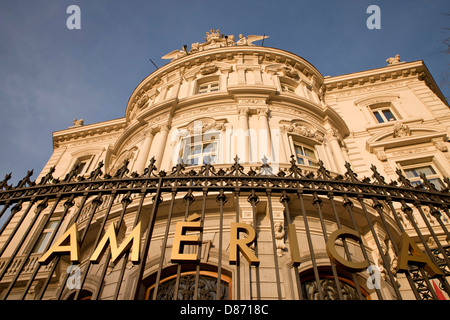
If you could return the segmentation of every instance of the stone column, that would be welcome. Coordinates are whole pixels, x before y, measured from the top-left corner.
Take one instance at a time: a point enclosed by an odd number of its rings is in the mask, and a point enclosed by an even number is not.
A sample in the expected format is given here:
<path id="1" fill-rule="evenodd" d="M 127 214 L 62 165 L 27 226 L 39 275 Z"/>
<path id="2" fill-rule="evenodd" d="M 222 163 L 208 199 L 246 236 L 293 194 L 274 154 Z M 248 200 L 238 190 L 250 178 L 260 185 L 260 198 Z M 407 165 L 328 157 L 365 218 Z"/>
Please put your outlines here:
<path id="1" fill-rule="evenodd" d="M 268 121 L 268 116 L 269 108 L 257 108 L 259 123 L 259 144 L 258 148 L 259 152 L 259 159 L 256 160 L 259 161 L 265 156 L 272 161 L 271 142 L 271 136 L 270 129 Z"/>
<path id="2" fill-rule="evenodd" d="M 161 163 L 164 155 L 164 151 L 166 146 L 169 129 L 168 125 L 161 125 L 159 126 L 160 130 L 158 136 L 159 136 L 158 141 L 157 149 L 155 155 L 155 166 L 159 169 L 157 170 L 161 170 Z"/>
<path id="3" fill-rule="evenodd" d="M 345 163 L 346 161 L 343 154 L 340 144 L 339 140 L 341 139 L 339 133 L 336 129 L 331 129 L 328 133 L 328 140 L 332 150 L 334 157 L 336 167 L 338 172 L 340 173 L 344 173 L 345 171 Z"/>
<path id="4" fill-rule="evenodd" d="M 153 140 L 154 136 L 153 132 L 153 128 L 147 128 L 144 132 L 145 138 L 141 146 L 139 154 L 139 157 L 136 162 L 135 167 L 138 174 L 142 174 L 148 162 L 149 153 Z"/>
<path id="5" fill-rule="evenodd" d="M 249 108 L 244 107 L 242 108 L 238 108 L 239 127 L 235 136 L 236 140 L 236 152 L 240 159 L 241 158 L 240 162 L 245 163 L 250 161 L 249 154 L 249 150 L 250 140 L 249 131 L 248 116 Z"/>

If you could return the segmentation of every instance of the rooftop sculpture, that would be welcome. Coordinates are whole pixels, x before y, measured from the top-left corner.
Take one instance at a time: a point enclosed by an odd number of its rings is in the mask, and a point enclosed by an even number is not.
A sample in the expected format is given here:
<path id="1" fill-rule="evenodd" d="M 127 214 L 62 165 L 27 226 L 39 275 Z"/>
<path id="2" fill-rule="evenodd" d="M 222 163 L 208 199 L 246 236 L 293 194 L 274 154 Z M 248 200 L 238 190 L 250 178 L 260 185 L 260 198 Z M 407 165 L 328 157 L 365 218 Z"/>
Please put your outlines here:
<path id="1" fill-rule="evenodd" d="M 173 61 L 187 55 L 215 48 L 223 47 L 236 46 L 254 46 L 253 42 L 261 40 L 268 38 L 268 36 L 253 35 L 249 35 L 246 37 L 239 33 L 239 38 L 236 42 L 234 35 L 227 35 L 221 34 L 219 29 L 216 30 L 212 29 L 208 32 L 206 32 L 205 42 L 201 43 L 197 42 L 191 44 L 191 50 L 187 52 L 187 48 L 186 44 L 181 50 L 175 50 L 163 56 L 162 59 L 170 59 Z"/>

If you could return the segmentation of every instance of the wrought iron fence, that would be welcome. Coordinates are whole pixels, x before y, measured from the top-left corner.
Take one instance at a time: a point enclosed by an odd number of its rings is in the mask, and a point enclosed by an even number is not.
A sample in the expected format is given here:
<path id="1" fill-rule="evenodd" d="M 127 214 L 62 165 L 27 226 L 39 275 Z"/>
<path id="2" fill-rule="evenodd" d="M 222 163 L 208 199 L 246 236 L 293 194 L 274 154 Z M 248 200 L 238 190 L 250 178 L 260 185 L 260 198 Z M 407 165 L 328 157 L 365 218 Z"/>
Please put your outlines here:
<path id="1" fill-rule="evenodd" d="M 234 222 L 242 222 L 240 207 L 243 198 L 250 205 L 256 234 L 251 250 L 256 256 L 261 250 L 258 236 L 260 229 L 256 220 L 258 203 L 262 198 L 267 204 L 273 268 L 276 298 L 286 298 L 286 290 L 283 284 L 290 281 L 280 275 L 280 251 L 290 252 L 288 265 L 294 276 L 289 285 L 295 289 L 290 297 L 300 299 L 366 299 L 370 293 L 361 283 L 361 272 L 347 269 L 330 255 L 324 259 L 317 248 L 317 237 L 313 239 L 310 223 L 313 216 L 319 223 L 324 243 L 330 242 L 330 220 L 338 230 L 347 225 L 354 233 L 353 240 L 341 237 L 340 245 L 346 259 L 351 262 L 350 242 L 354 241 L 360 248 L 364 260 L 373 262 L 367 244 L 363 242 L 359 227 L 363 221 L 373 242 L 378 265 L 382 266 L 383 286 L 388 287 L 389 296 L 377 285 L 371 292 L 379 299 L 405 299 L 409 290 L 415 299 L 440 299 L 440 289 L 450 296 L 450 286 L 447 278 L 450 272 L 449 247 L 446 242 L 450 239 L 445 220 L 449 217 L 450 181 L 445 177 L 446 189 L 439 190 L 423 176 L 421 186 L 413 186 L 401 171 L 397 170 L 398 180 L 387 183 L 375 166 L 371 167 L 373 176 L 360 179 L 347 162 L 345 175 L 331 174 L 320 161 L 317 169 L 298 166 L 292 156 L 291 164 L 275 173 L 266 158 L 260 167 L 244 169 L 237 157 L 231 166 L 205 164 L 195 170 L 180 163 L 173 167 L 171 172 L 158 171 L 153 158 L 143 174 L 129 173 L 127 160 L 113 176 L 102 172 L 103 162 L 87 176 L 78 176 L 76 167 L 62 179 L 54 179 L 54 167 L 38 181 L 31 181 L 32 170 L 15 186 L 9 185 L 10 173 L 0 184 L 0 217 L 8 217 L 1 229 L 0 268 L 0 299 L 63 299 L 69 297 L 75 299 L 87 298 L 100 299 L 112 269 L 119 270 L 110 298 L 117 299 L 174 298 L 200 299 L 205 296 L 221 299 L 261 298 L 260 264 L 248 263 L 239 255 L 232 270 L 225 261 L 224 226 L 224 209 L 227 202 L 233 202 L 231 208 L 235 211 Z M 55 237 L 73 224 L 78 224 L 78 243 L 83 257 L 87 241 L 96 248 L 104 238 L 106 225 L 114 218 L 114 230 L 118 235 L 124 226 L 126 217 L 132 217 L 133 231 L 142 222 L 140 258 L 132 264 L 133 271 L 132 288 L 125 294 L 123 289 L 128 273 L 130 255 L 128 250 L 114 261 L 110 250 L 106 250 L 100 257 L 102 264 L 85 258 L 71 262 L 62 255 L 55 255 L 46 263 L 37 262 L 42 255 L 33 251 L 49 221 L 56 221 L 43 249 L 46 253 L 55 241 Z M 209 218 L 218 220 L 217 260 L 214 266 L 205 266 L 201 256 L 205 242 L 200 233 L 194 247 L 199 258 L 189 265 L 167 261 L 168 238 L 174 215 L 181 202 L 184 213 L 184 221 L 199 221 L 201 230 Z M 395 268 L 402 254 L 401 235 L 407 231 L 405 218 L 424 255 L 439 268 L 440 272 L 430 272 L 427 263 L 416 261 L 404 268 L 401 275 Z M 162 246 L 151 277 L 147 274 L 150 246 L 155 239 L 154 230 L 156 220 L 165 222 L 164 234 L 158 238 Z M 65 271 L 69 265 L 78 266 L 79 283 L 71 288 L 67 286 L 72 274 Z M 282 205 L 284 222 L 279 230 L 274 221 L 274 202 Z M 306 240 L 296 246 L 297 237 L 287 238 L 296 232 L 294 221 L 301 222 Z M 86 294 L 87 279 L 95 273 L 96 283 L 93 290 Z M 192 218 L 192 203 L 201 198 L 200 214 Z M 181 282 L 189 280 L 189 292 L 180 293 Z M 405 250 L 407 258 L 419 254 L 409 247 Z M 299 256 L 299 247 L 310 252 L 307 256 Z M 166 280 L 168 269 L 172 270 L 172 281 Z M 309 275 L 302 270 L 303 265 L 310 265 Z M 212 210 L 218 214 L 210 218 L 206 212 Z M 378 230 L 381 226 L 385 235 L 381 240 Z M 250 293 L 245 295 L 241 291 L 248 285 Z M 207 277 L 202 275 L 206 268 L 210 273 Z M 211 197 L 217 202 L 211 209 Z M 249 277 L 241 277 L 247 270 Z"/>

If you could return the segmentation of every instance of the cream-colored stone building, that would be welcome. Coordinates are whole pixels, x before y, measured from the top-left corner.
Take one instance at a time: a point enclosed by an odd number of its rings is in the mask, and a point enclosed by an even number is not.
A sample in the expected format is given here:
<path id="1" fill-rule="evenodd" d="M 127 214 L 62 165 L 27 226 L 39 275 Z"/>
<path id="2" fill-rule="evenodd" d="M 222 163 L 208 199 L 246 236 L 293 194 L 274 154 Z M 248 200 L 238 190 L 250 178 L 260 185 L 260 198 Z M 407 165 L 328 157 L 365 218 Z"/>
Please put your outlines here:
<path id="1" fill-rule="evenodd" d="M 442 198 L 441 216 L 436 215 L 431 206 L 414 206 L 410 217 L 397 197 L 391 202 L 383 198 L 382 215 L 367 192 L 361 202 L 354 196 L 352 211 L 341 194 L 290 193 L 290 203 L 279 201 L 281 193 L 260 190 L 254 203 L 242 186 L 243 195 L 228 193 L 221 209 L 217 189 L 207 194 L 196 188 L 192 193 L 163 192 L 157 208 L 151 196 L 142 197 L 134 188 L 129 198 L 123 186 L 117 186 L 119 194 L 104 194 L 100 204 L 92 194 L 83 198 L 82 189 L 70 207 L 51 198 L 46 208 L 39 210 L 37 201 L 31 202 L 29 214 L 25 205 L 7 224 L 0 237 L 2 246 L 0 296 L 10 299 L 71 299 L 78 294 L 77 298 L 119 299 L 152 298 L 156 281 L 160 283 L 158 299 L 171 298 L 177 285 L 179 298 L 217 298 L 216 291 L 230 299 L 277 299 L 322 298 L 411 299 L 422 297 L 423 282 L 429 297 L 448 297 L 446 276 L 423 278 L 414 282 L 409 276 L 423 273 L 423 269 L 403 273 L 395 272 L 402 236 L 405 232 L 425 251 L 440 248 L 449 251 L 447 198 Z M 421 173 L 436 187 L 436 194 L 448 194 L 450 117 L 449 106 L 423 61 L 401 62 L 398 56 L 389 59 L 378 68 L 334 77 L 324 77 L 311 63 L 291 52 L 252 44 L 265 38 L 260 36 L 225 36 L 218 30 L 210 30 L 203 41 L 164 56 L 171 61 L 145 78 L 131 94 L 123 118 L 91 124 L 75 119 L 71 127 L 53 133 L 53 153 L 37 179 L 36 184 L 50 172 L 61 181 L 76 181 L 71 175 L 79 175 L 78 181 L 89 181 L 98 168 L 112 179 L 155 175 L 159 177 L 177 173 L 177 165 L 184 164 L 185 178 L 191 171 L 201 177 L 206 164 L 212 164 L 217 175 L 236 165 L 236 155 L 243 172 L 282 177 L 295 166 L 306 176 L 326 167 L 332 179 L 348 179 L 352 171 L 361 182 L 366 177 L 375 180 L 374 166 L 385 180 L 385 186 L 403 176 L 414 186 L 422 185 Z M 111 226 L 120 223 L 118 238 L 129 236 L 140 220 L 143 252 L 139 264 L 118 260 L 113 263 L 103 254 L 98 264 L 88 262 L 102 235 Z M 379 269 L 380 286 L 375 288 L 369 284 L 371 271 L 350 272 L 332 258 L 326 244 L 333 231 L 340 230 L 342 226 L 357 230 L 365 250 L 356 241 L 336 242 L 337 251 L 353 261 L 366 261 Z M 76 222 L 80 244 L 78 269 L 71 268 L 68 254 L 57 256 L 59 263 L 42 264 L 34 276 L 38 259 Z M 260 263 L 253 266 L 242 255 L 236 264 L 229 264 L 233 222 L 247 223 L 256 231 L 258 241 L 249 247 Z M 188 234 L 198 237 L 200 245 L 185 246 L 182 254 L 200 252 L 200 264 L 190 260 L 178 263 L 171 259 L 177 222 L 201 222 L 201 232 L 191 230 Z M 295 264 L 292 233 L 287 228 L 293 224 L 300 260 Z M 198 297 L 190 289 L 195 281 L 200 288 Z M 151 240 L 146 248 L 146 235 L 149 229 Z M 340 285 L 342 296 L 331 290 Z M 82 290 L 75 284 L 82 277 Z M 215 285 L 220 276 L 220 291 Z"/>

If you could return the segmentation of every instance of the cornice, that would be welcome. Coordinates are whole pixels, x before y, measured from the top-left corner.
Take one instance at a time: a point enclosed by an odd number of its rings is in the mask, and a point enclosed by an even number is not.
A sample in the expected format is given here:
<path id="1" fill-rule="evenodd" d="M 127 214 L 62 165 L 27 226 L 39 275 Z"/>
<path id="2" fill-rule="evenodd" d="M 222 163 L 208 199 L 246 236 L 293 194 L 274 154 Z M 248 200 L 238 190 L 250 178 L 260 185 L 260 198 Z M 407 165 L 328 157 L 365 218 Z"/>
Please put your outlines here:
<path id="1" fill-rule="evenodd" d="M 118 133 L 122 131 L 126 126 L 126 118 L 120 118 L 118 119 L 86 125 L 75 127 L 71 127 L 67 129 L 53 132 L 53 140 L 54 144 L 60 142 L 88 137 L 104 135 L 105 133 L 109 133 L 113 132 Z"/>
<path id="2" fill-rule="evenodd" d="M 422 60 L 399 63 L 380 68 L 362 71 L 348 74 L 325 78 L 326 98 L 333 97 L 335 93 L 345 92 L 372 85 L 378 85 L 384 83 L 391 83 L 402 80 L 411 79 L 422 81 L 448 106 L 448 103 L 431 75 L 428 69 Z"/>

